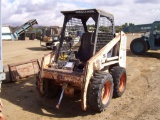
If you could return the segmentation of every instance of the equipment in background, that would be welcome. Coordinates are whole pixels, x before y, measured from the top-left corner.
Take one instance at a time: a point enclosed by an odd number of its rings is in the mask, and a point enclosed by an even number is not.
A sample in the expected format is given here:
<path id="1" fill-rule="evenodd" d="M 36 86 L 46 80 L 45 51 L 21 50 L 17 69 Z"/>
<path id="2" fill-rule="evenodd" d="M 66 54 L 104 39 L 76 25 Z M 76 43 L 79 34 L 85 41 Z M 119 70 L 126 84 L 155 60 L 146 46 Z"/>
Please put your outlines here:
<path id="1" fill-rule="evenodd" d="M 42 28 L 42 39 L 40 40 L 40 44 L 42 47 L 46 47 L 48 49 L 56 49 L 56 47 L 57 47 L 59 43 L 60 33 L 62 28 L 58 26 L 53 26 L 49 27 L 46 27 Z"/>
<path id="2" fill-rule="evenodd" d="M 160 21 L 155 21 L 152 25 L 150 31 L 146 33 L 139 38 L 135 38 L 131 43 L 130 46 L 130 50 L 131 50 L 133 54 L 137 55 L 141 55 L 146 53 L 149 50 L 156 50 L 160 49 Z"/>
<path id="3" fill-rule="evenodd" d="M 9 39 L 10 40 L 14 40 L 18 39 L 21 40 L 25 40 L 25 36 L 27 36 L 25 34 L 27 30 L 33 26 L 34 24 L 38 24 L 36 20 L 37 19 L 34 19 L 30 20 L 25 23 L 19 27 L 15 30 L 14 30 L 13 34 L 11 31 L 9 26 L 3 26 L 2 28 L 3 30 L 2 35 L 2 39 L 5 40 Z"/>

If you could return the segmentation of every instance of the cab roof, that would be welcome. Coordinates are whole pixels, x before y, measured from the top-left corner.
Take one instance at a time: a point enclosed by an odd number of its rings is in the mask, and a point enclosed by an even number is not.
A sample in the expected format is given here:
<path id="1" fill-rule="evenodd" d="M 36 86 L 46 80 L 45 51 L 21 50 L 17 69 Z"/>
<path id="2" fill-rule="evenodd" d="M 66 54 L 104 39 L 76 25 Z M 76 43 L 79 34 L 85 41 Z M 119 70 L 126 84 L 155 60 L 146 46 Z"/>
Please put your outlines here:
<path id="1" fill-rule="evenodd" d="M 64 15 L 68 15 L 73 14 L 73 15 L 82 14 L 99 14 L 105 17 L 107 17 L 111 19 L 114 19 L 114 16 L 111 14 L 103 11 L 99 9 L 83 9 L 85 10 L 80 10 L 66 11 L 62 11 L 60 12 Z"/>

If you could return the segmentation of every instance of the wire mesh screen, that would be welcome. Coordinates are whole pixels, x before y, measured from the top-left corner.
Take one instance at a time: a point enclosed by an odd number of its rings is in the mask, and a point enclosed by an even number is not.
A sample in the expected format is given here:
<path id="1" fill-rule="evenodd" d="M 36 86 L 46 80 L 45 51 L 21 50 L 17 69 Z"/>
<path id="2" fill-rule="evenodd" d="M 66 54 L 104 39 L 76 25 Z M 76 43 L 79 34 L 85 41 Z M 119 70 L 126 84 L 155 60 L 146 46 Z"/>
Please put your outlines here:
<path id="1" fill-rule="evenodd" d="M 73 50 L 78 50 L 78 49 L 80 45 L 80 39 L 83 33 L 84 33 L 84 29 L 81 19 L 73 18 L 72 18 L 67 22 L 65 30 L 65 41 L 62 46 L 61 51 L 67 51 L 71 48 Z M 68 40 L 67 38 L 68 36 Z"/>
<path id="2" fill-rule="evenodd" d="M 71 18 L 67 23 L 65 31 L 65 36 L 71 36 L 72 38 L 79 37 L 84 33 L 84 29 L 81 19 L 73 18 Z"/>
<path id="3" fill-rule="evenodd" d="M 105 17 L 101 16 L 100 19 L 99 24 L 99 28 L 97 40 L 96 51 L 97 52 L 107 44 L 113 39 L 113 35 L 114 36 L 112 31 L 113 31 L 112 23 Z"/>
<path id="4" fill-rule="evenodd" d="M 113 30 L 111 21 L 110 21 L 105 17 L 100 17 L 99 24 L 99 32 L 105 32 L 112 33 L 112 29 Z"/>

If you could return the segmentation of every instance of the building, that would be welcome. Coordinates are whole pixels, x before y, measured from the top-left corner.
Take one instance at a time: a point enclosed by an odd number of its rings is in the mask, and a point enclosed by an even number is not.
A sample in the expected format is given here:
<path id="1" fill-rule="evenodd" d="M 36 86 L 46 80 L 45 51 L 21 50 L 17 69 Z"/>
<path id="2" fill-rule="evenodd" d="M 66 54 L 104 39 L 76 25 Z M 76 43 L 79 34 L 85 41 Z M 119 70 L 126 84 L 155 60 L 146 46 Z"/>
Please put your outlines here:
<path id="1" fill-rule="evenodd" d="M 12 40 L 13 38 L 13 36 L 10 26 L 4 25 L 2 25 L 2 40 Z"/>

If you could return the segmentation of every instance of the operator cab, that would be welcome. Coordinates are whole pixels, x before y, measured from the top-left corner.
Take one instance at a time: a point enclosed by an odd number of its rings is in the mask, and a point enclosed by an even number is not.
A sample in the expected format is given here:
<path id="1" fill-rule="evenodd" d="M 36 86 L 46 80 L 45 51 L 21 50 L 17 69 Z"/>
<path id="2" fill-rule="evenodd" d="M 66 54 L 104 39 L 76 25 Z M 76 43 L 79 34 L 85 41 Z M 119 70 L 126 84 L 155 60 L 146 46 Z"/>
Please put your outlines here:
<path id="1" fill-rule="evenodd" d="M 111 15 L 106 14 L 102 11 L 101 11 L 94 9 L 90 9 L 92 10 L 88 10 L 68 11 L 63 11 L 64 17 L 65 15 L 64 22 L 63 29 L 62 29 L 59 47 L 57 51 L 56 52 L 55 61 L 57 70 L 58 69 L 64 69 L 71 70 L 79 72 L 83 72 L 85 66 L 87 61 L 102 48 L 114 38 L 115 31 L 114 24 L 113 16 Z M 112 55 L 112 51 L 107 55 Z"/>

